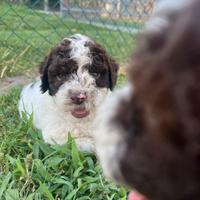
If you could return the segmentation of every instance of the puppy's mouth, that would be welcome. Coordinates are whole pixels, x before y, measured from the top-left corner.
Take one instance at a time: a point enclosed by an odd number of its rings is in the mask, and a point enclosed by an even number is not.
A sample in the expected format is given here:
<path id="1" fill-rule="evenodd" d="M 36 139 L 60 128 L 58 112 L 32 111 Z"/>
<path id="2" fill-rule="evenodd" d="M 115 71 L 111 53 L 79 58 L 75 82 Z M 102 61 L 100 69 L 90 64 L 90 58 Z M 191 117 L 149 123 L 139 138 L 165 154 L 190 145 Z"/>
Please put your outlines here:
<path id="1" fill-rule="evenodd" d="M 90 111 L 85 108 L 75 108 L 72 112 L 71 110 L 71 114 L 76 118 L 83 118 L 89 115 L 90 112 L 88 112 Z"/>

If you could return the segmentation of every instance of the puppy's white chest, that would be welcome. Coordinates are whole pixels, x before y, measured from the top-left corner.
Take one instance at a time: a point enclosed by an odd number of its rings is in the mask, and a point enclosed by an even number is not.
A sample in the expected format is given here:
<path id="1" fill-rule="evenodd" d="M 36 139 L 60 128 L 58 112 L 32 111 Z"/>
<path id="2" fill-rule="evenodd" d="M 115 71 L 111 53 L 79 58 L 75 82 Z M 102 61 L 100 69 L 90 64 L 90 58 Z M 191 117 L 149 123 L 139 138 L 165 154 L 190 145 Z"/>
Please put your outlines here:
<path id="1" fill-rule="evenodd" d="M 84 126 L 79 124 L 75 126 L 75 128 L 74 126 L 72 130 L 74 137 L 80 137 L 78 138 L 82 137 L 86 137 L 89 136 L 87 137 L 91 136 L 91 129 L 90 131 L 89 127 L 82 127 Z"/>

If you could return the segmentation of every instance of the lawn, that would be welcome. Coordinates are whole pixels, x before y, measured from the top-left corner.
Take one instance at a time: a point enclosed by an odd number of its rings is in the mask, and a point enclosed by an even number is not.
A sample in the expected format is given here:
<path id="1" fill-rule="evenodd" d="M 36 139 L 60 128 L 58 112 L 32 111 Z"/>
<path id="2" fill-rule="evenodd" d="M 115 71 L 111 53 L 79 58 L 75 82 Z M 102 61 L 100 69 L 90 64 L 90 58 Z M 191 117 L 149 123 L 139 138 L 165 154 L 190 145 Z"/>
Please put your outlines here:
<path id="1" fill-rule="evenodd" d="M 19 120 L 17 105 L 21 88 L 13 88 L 6 94 L 0 96 L 0 200 L 63 200 L 125 200 L 127 197 L 127 190 L 114 184 L 103 177 L 102 170 L 96 157 L 91 154 L 78 152 L 73 139 L 69 137 L 69 141 L 65 146 L 49 145 L 44 143 L 41 137 L 41 133 L 33 128 L 32 121 L 27 119 Z M 36 69 L 38 64 L 51 47 L 62 38 L 78 32 L 85 34 L 95 39 L 99 42 L 120 62 L 124 62 L 130 50 L 132 40 L 132 36 L 126 33 L 121 36 L 119 32 L 109 30 L 75 22 L 67 19 L 61 19 L 55 16 L 50 16 L 30 10 L 23 6 L 10 6 L 7 4 L 0 3 L 0 78 L 8 76 L 14 76 L 18 74 L 23 74 L 30 73 Z M 125 78 L 121 75 L 118 79 L 118 86 L 123 85 Z"/>
<path id="2" fill-rule="evenodd" d="M 121 63 L 126 60 L 133 45 L 133 36 L 127 33 L 123 33 L 102 28 L 77 22 L 67 18 L 61 18 L 58 16 L 52 16 L 33 10 L 26 8 L 28 7 L 11 4 L 0 3 L 0 73 L 0 77 L 11 76 L 23 73 L 30 73 L 33 69 L 37 67 L 39 63 L 51 48 L 63 38 L 75 33 L 79 33 L 86 34 L 102 44 L 108 51 L 112 55 Z"/>
<path id="3" fill-rule="evenodd" d="M 55 199 L 78 200 L 126 200 L 126 190 L 117 186 L 110 182 L 106 181 L 102 174 L 101 168 L 95 156 L 91 154 L 78 152 L 75 145 L 74 141 L 70 138 L 68 143 L 64 146 L 50 145 L 46 144 L 42 141 L 40 132 L 33 128 L 31 120 L 19 120 L 17 109 L 17 103 L 19 98 L 20 88 L 14 88 L 6 95 L 0 96 L 0 158 L 0 200 L 33 200 Z"/>

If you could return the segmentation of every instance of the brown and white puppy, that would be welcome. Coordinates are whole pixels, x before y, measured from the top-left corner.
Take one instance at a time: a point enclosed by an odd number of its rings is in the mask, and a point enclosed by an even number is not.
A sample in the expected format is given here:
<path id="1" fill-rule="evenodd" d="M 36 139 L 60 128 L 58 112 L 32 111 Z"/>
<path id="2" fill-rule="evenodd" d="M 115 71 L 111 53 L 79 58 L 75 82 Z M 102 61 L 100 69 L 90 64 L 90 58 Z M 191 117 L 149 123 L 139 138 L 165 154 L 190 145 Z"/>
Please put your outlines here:
<path id="1" fill-rule="evenodd" d="M 19 103 L 19 113 L 25 112 L 28 117 L 33 113 L 33 124 L 36 128 L 41 130 L 45 142 L 53 144 L 64 144 L 67 140 L 69 131 L 76 140 L 79 149 L 86 151 L 94 151 L 93 136 L 93 130 L 94 132 L 93 122 L 96 112 L 96 108 L 100 106 L 107 94 L 114 88 L 117 79 L 118 65 L 106 52 L 100 45 L 91 39 L 81 34 L 77 34 L 68 38 L 64 38 L 59 44 L 55 46 L 41 64 L 39 69 L 41 80 L 28 85 L 23 89 Z"/>
<path id="2" fill-rule="evenodd" d="M 128 72 L 129 78 L 129 85 L 121 91 L 116 92 L 110 97 L 102 108 L 102 110 L 111 110 L 106 118 L 100 115 L 97 119 L 99 125 L 96 136 L 97 140 L 97 152 L 106 175 L 119 182 L 127 185 L 144 195 L 150 200 L 200 200 L 200 19 L 200 0 L 190 0 L 171 8 L 167 7 L 162 7 L 150 20 L 145 27 L 143 32 L 139 35 L 137 48 L 132 58 L 131 65 Z M 132 194 L 130 198 L 143 198 Z"/>

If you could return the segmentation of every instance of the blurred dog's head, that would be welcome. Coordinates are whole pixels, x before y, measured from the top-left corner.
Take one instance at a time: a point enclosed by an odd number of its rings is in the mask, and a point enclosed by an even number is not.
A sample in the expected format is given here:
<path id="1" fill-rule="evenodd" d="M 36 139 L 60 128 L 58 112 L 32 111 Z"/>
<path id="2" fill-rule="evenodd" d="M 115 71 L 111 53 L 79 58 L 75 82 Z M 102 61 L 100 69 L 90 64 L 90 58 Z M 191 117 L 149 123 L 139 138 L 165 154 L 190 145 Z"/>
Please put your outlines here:
<path id="1" fill-rule="evenodd" d="M 178 6 L 172 9 L 164 9 L 164 7 L 151 18 L 138 38 L 138 46 L 135 52 L 128 72 L 130 85 L 110 98 L 103 109 L 112 111 L 106 118 L 99 116 L 98 120 L 99 128 L 97 128 L 97 151 L 106 175 L 137 190 L 151 200 L 200 200 L 200 99 L 200 0 L 191 1 L 186 4 Z"/>
<path id="2" fill-rule="evenodd" d="M 41 64 L 40 68 L 41 80 L 42 81 L 41 88 L 43 93 L 47 91 L 54 99 L 56 104 L 63 110 L 67 112 L 70 111 L 74 117 L 79 118 L 87 116 L 95 107 L 99 105 L 106 95 L 108 91 L 113 89 L 116 83 L 118 67 L 117 63 L 113 60 L 99 44 L 87 37 L 79 34 L 63 39 L 58 45 L 53 48 L 49 54 Z"/>

